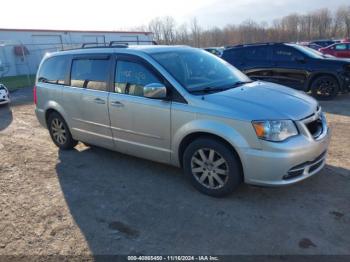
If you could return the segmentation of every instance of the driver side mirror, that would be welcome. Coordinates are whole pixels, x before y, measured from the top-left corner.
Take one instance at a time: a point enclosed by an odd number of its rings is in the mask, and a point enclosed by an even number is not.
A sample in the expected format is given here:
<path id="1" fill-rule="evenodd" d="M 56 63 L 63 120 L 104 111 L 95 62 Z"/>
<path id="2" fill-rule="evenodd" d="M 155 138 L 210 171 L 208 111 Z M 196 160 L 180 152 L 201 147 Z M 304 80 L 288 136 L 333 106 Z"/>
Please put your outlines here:
<path id="1" fill-rule="evenodd" d="M 143 93 L 144 97 L 155 99 L 165 99 L 167 96 L 167 90 L 165 86 L 163 84 L 159 83 L 152 83 L 143 87 Z"/>

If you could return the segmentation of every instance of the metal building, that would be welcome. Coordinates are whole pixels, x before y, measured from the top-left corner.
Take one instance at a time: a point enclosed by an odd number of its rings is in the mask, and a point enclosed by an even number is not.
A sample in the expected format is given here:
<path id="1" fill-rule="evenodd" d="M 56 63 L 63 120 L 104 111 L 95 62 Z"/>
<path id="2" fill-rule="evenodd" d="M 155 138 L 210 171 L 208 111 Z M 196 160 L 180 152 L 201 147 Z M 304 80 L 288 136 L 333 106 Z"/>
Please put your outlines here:
<path id="1" fill-rule="evenodd" d="M 26 29 L 0 29 L 0 77 L 35 74 L 39 64 L 44 54 L 50 52 L 78 47 L 85 43 L 97 43 L 101 45 L 106 45 L 111 41 L 120 41 L 124 43 L 135 44 L 141 44 L 152 43 L 153 36 L 152 32 L 113 31 L 89 31 L 67 30 L 48 30 Z"/>

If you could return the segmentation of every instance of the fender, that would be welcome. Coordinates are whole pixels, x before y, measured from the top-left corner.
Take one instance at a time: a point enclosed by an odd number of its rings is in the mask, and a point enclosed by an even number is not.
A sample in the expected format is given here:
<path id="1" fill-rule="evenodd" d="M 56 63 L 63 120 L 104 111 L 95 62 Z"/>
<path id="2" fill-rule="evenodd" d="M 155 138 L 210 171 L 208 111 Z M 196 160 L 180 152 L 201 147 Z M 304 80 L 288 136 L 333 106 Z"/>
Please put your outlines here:
<path id="1" fill-rule="evenodd" d="M 66 113 L 62 106 L 56 102 L 51 100 L 50 100 L 46 102 L 44 106 L 45 117 L 48 110 L 54 110 L 58 112 L 64 119 L 69 127 L 70 125 L 71 127 L 70 123 L 69 118 Z"/>
<path id="2" fill-rule="evenodd" d="M 171 160 L 172 164 L 176 166 L 180 166 L 180 162 L 179 155 L 180 145 L 184 138 L 191 134 L 198 133 L 206 133 L 218 136 L 226 141 L 234 148 L 241 159 L 242 159 L 241 154 L 242 149 L 251 147 L 245 138 L 231 126 L 222 122 L 213 120 L 206 120 L 198 119 L 190 122 L 182 126 L 173 134 L 172 147 L 172 151 Z M 257 143 L 256 147 L 261 147 Z M 246 134 L 249 136 L 252 134 Z"/>

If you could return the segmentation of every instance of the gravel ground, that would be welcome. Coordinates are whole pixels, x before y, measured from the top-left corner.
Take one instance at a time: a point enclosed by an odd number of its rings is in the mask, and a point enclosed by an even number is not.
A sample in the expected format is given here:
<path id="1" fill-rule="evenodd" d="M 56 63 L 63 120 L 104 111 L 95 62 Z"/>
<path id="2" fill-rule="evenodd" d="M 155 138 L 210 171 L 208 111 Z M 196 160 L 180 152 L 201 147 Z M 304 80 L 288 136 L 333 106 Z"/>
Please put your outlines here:
<path id="1" fill-rule="evenodd" d="M 66 152 L 58 150 L 51 141 L 47 130 L 39 126 L 34 114 L 34 106 L 31 101 L 31 88 L 26 88 L 13 93 L 11 107 L 0 106 L 0 255 L 51 255 L 55 254 L 70 255 L 124 254 L 219 254 L 350 254 L 350 95 L 342 95 L 334 101 L 322 103 L 333 132 L 327 165 L 320 174 L 293 186 L 282 188 L 261 188 L 244 185 L 230 197 L 217 199 L 200 194 L 189 185 L 179 169 L 98 148 L 90 148 L 80 144 L 72 151 Z"/>

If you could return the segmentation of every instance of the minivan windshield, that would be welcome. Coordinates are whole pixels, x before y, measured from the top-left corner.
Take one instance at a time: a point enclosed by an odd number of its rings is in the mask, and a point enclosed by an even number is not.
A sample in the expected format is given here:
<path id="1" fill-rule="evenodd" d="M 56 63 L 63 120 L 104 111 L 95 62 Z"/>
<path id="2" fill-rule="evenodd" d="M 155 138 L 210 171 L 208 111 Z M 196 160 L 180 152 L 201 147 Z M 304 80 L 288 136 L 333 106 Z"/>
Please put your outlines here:
<path id="1" fill-rule="evenodd" d="M 153 53 L 151 56 L 161 65 L 184 87 L 191 93 L 200 92 L 207 92 L 211 91 L 216 92 L 236 87 L 245 83 L 252 82 L 249 78 L 237 69 L 218 57 L 203 50 L 197 49 L 186 49 L 184 50 L 178 50 Z"/>

